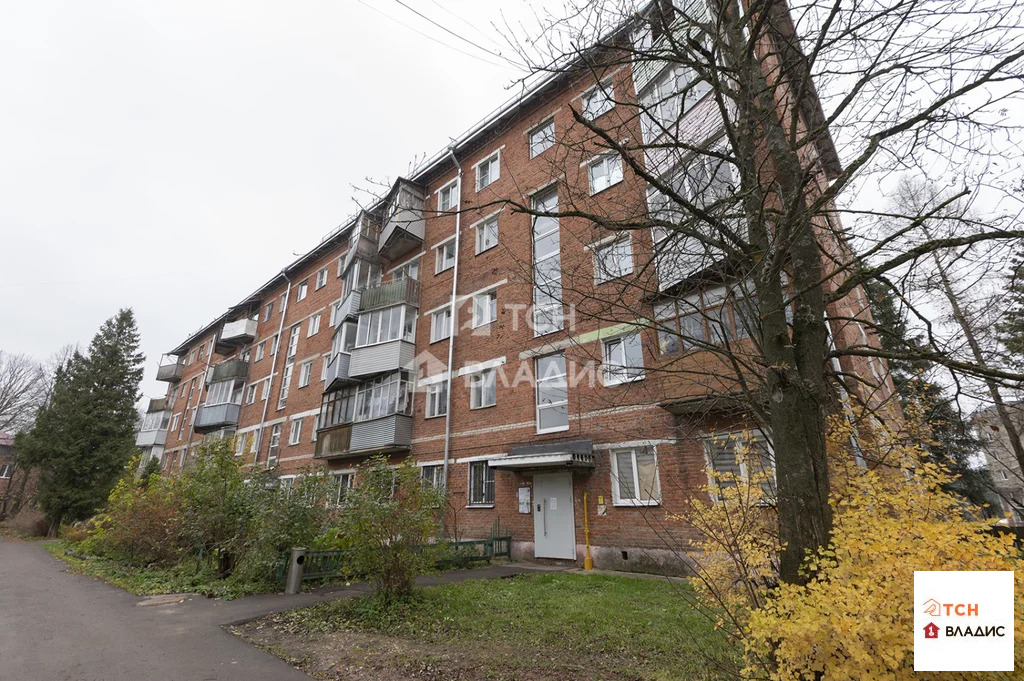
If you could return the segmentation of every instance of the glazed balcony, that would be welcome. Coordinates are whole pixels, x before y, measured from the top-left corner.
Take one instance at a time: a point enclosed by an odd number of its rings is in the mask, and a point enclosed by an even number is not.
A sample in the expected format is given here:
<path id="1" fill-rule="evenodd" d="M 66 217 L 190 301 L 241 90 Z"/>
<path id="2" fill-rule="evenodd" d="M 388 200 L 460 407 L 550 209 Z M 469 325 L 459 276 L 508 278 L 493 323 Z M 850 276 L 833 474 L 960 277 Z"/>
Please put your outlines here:
<path id="1" fill-rule="evenodd" d="M 380 256 L 392 261 L 422 245 L 425 231 L 424 210 L 425 198 L 414 185 L 400 181 L 399 185 L 388 211 L 388 217 L 380 234 L 378 247 Z"/>
<path id="2" fill-rule="evenodd" d="M 165 429 L 140 430 L 137 436 L 135 443 L 137 447 L 144 448 L 155 446 L 163 446 L 166 441 L 167 430 Z"/>
<path id="3" fill-rule="evenodd" d="M 353 348 L 348 370 L 348 374 L 352 379 L 384 373 L 388 373 L 404 369 L 412 369 L 416 352 L 415 343 L 402 339 L 398 339 L 364 347 Z"/>
<path id="4" fill-rule="evenodd" d="M 318 430 L 314 458 L 327 460 L 344 457 L 351 455 L 351 448 L 352 424 L 345 424 L 325 430 Z"/>
<path id="5" fill-rule="evenodd" d="M 164 355 L 158 368 L 156 379 L 160 381 L 173 382 L 175 383 L 181 380 L 183 375 L 185 366 L 183 357 L 174 358 L 173 356 Z"/>
<path id="6" fill-rule="evenodd" d="M 347 319 L 354 318 L 359 313 L 362 290 L 359 288 L 349 292 L 341 302 L 336 313 L 335 322 L 336 326 L 340 325 Z"/>
<path id="7" fill-rule="evenodd" d="M 241 408 L 241 404 L 224 403 L 213 405 L 204 405 L 199 409 L 195 424 L 195 432 L 205 433 L 227 427 L 237 426 Z"/>
<path id="8" fill-rule="evenodd" d="M 351 356 L 347 353 L 342 352 L 334 355 L 328 366 L 326 374 L 325 392 L 334 391 L 348 384 L 355 383 L 358 379 L 350 377 L 350 364 Z"/>
<path id="9" fill-rule="evenodd" d="M 218 354 L 228 354 L 237 347 L 250 343 L 256 338 L 258 321 L 254 319 L 241 319 L 225 323 L 222 329 L 215 349 Z"/>

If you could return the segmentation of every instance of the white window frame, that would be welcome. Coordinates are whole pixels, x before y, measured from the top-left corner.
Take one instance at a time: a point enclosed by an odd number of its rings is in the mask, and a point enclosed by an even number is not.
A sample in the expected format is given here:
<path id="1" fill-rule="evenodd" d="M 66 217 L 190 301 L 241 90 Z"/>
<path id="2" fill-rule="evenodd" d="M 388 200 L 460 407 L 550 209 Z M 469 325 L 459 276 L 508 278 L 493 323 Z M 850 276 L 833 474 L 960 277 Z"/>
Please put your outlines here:
<path id="1" fill-rule="evenodd" d="M 298 387 L 303 388 L 309 385 L 311 380 L 313 360 L 307 360 L 300 364 Z"/>
<path id="2" fill-rule="evenodd" d="M 497 386 L 497 372 L 495 368 L 491 368 L 470 375 L 470 410 L 482 409 L 496 406 Z M 489 403 L 484 403 L 485 387 L 489 381 L 493 387 L 491 394 L 492 401 Z"/>
<path id="3" fill-rule="evenodd" d="M 459 180 L 455 178 L 438 189 L 438 212 L 441 213 L 449 212 L 458 207 L 458 194 L 457 189 Z M 449 197 L 447 203 L 445 201 L 445 196 Z"/>
<path id="4" fill-rule="evenodd" d="M 289 359 L 296 357 L 301 324 L 296 324 L 290 329 L 288 344 L 286 350 L 286 358 Z"/>
<path id="5" fill-rule="evenodd" d="M 298 284 L 296 290 L 296 302 L 301 301 L 306 298 L 308 293 L 309 283 L 308 278 Z"/>
<path id="6" fill-rule="evenodd" d="M 315 335 L 319 332 L 322 314 L 318 312 L 310 316 L 308 323 L 307 338 Z"/>
<path id="7" fill-rule="evenodd" d="M 645 376 L 642 336 L 640 332 L 620 335 L 602 340 L 602 367 L 603 385 L 611 386 L 643 380 Z M 640 365 L 627 365 L 627 344 L 633 341 L 639 352 Z M 611 356 L 615 352 L 620 353 L 620 357 Z"/>
<path id="8" fill-rule="evenodd" d="M 435 253 L 435 274 L 439 274 L 454 267 L 457 254 L 455 251 L 455 237 L 452 236 L 439 243 L 434 247 Z M 449 262 L 444 256 L 444 249 L 448 249 L 446 248 L 451 247 L 452 254 Z"/>
<path id="9" fill-rule="evenodd" d="M 268 449 L 267 468 L 276 466 L 279 456 L 281 433 L 282 428 L 280 423 L 272 426 Z"/>
<path id="10" fill-rule="evenodd" d="M 266 354 L 266 345 L 267 341 L 265 340 L 257 344 L 255 353 L 254 358 L 254 362 L 262 360 Z"/>
<path id="11" fill-rule="evenodd" d="M 586 164 L 589 192 L 591 196 L 595 195 L 622 182 L 623 178 L 622 160 L 620 154 L 610 153 L 605 153 L 591 160 Z M 604 172 L 604 178 L 607 178 L 606 183 L 601 186 L 596 186 L 594 172 L 597 167 L 603 168 Z"/>
<path id="12" fill-rule="evenodd" d="M 273 314 L 274 304 L 274 300 L 270 300 L 264 307 L 265 311 L 263 321 L 269 321 Z"/>
<path id="13" fill-rule="evenodd" d="M 595 284 L 602 284 L 632 274 L 634 270 L 634 262 L 631 235 L 621 237 L 617 236 L 600 242 L 592 247 Z M 627 264 L 620 273 L 612 273 L 603 265 L 604 259 L 603 254 L 613 249 L 625 247 Z"/>
<path id="14" fill-rule="evenodd" d="M 555 143 L 555 123 L 553 115 L 533 128 L 528 134 L 529 155 L 531 159 L 538 157 L 547 150 L 553 147 Z M 535 144 L 535 139 L 550 126 L 550 134 L 541 138 L 542 144 L 545 140 L 548 144 L 538 151 L 534 148 L 540 145 Z"/>
<path id="15" fill-rule="evenodd" d="M 425 395 L 425 418 L 427 419 L 439 417 L 447 415 L 447 400 L 448 380 L 441 380 L 427 385 L 424 389 Z"/>
<path id="16" fill-rule="evenodd" d="M 494 152 L 483 159 L 473 166 L 475 179 L 475 191 L 478 192 L 492 184 L 500 178 L 501 152 L 501 148 Z M 487 182 L 482 184 L 481 169 L 488 168 L 488 173 Z M 495 169 L 493 175 L 489 172 L 491 168 Z"/>
<path id="17" fill-rule="evenodd" d="M 620 447 L 609 450 L 611 474 L 613 505 L 618 506 L 647 507 L 660 505 L 662 500 L 662 493 L 660 485 L 660 470 L 656 446 L 652 445 L 644 447 Z M 656 492 L 650 499 L 642 499 L 637 460 L 638 452 L 650 452 L 654 457 Z M 623 498 L 621 494 L 620 483 L 622 473 L 619 469 L 618 454 L 631 452 L 631 483 L 637 498 Z"/>
<path id="18" fill-rule="evenodd" d="M 452 334 L 453 324 L 453 318 L 451 312 L 451 306 L 447 305 L 430 313 L 431 319 L 431 331 L 430 342 L 433 343 L 450 338 Z M 439 324 L 443 314 L 447 319 L 447 323 L 444 324 L 444 328 L 439 333 Z"/>
<path id="19" fill-rule="evenodd" d="M 284 409 L 286 405 L 290 390 L 290 382 L 293 370 L 293 364 L 287 364 L 284 368 L 282 375 L 282 381 L 277 408 L 279 410 Z"/>
<path id="20" fill-rule="evenodd" d="M 584 92 L 580 97 L 580 113 L 589 120 L 595 120 L 614 108 L 615 104 L 614 86 L 610 77 L 602 80 Z M 595 97 L 602 97 L 601 107 L 598 111 L 591 107 Z"/>
<path id="21" fill-rule="evenodd" d="M 299 417 L 291 420 L 290 426 L 288 446 L 293 446 L 301 443 L 301 434 L 304 418 L 305 417 Z"/>
<path id="22" fill-rule="evenodd" d="M 571 416 L 568 406 L 568 365 L 564 350 L 534 358 L 535 388 L 535 416 L 536 434 L 568 431 L 570 427 Z M 566 424 L 547 428 L 541 428 L 541 412 L 546 409 L 550 409 L 565 405 L 567 415 Z M 550 383 L 556 384 L 561 381 L 566 390 L 566 399 L 542 404 L 540 400 L 541 383 Z M 561 355 L 565 370 L 565 374 L 541 377 L 538 370 L 541 360 Z"/>
<path id="23" fill-rule="evenodd" d="M 773 483 L 777 491 L 777 469 L 775 464 L 773 447 L 767 437 L 758 432 L 742 431 L 730 431 L 713 433 L 700 437 L 705 459 L 707 476 L 709 487 L 709 491 L 714 501 L 721 501 L 721 497 L 713 491 L 717 488 L 717 484 L 711 474 L 715 469 L 714 465 L 712 447 L 718 444 L 732 442 L 738 443 L 748 437 L 752 444 L 757 443 L 762 443 L 771 459 Z M 747 480 L 749 475 L 746 462 L 740 461 L 736 459 L 741 479 Z"/>
<path id="24" fill-rule="evenodd" d="M 246 404 L 250 405 L 255 404 L 258 385 L 257 383 L 250 383 L 246 389 Z"/>
<path id="25" fill-rule="evenodd" d="M 315 290 L 318 290 L 326 286 L 328 278 L 328 267 L 325 267 L 317 272 L 315 282 Z"/>
<path id="26" fill-rule="evenodd" d="M 491 249 L 497 246 L 499 242 L 499 230 L 498 214 L 496 213 L 483 219 L 475 225 L 475 254 L 478 255 Z M 493 225 L 493 242 L 487 243 L 485 239 L 488 233 L 488 227 Z"/>
<path id="27" fill-rule="evenodd" d="M 498 306 L 497 299 L 497 288 L 493 288 L 473 295 L 472 316 L 472 328 L 478 328 L 496 322 Z M 485 308 L 480 304 L 486 301 L 486 318 L 481 313 Z"/>
<path id="28" fill-rule="evenodd" d="M 13 462 L 4 462 L 0 467 L 0 479 L 10 479 L 12 476 L 14 471 L 15 465 Z"/>

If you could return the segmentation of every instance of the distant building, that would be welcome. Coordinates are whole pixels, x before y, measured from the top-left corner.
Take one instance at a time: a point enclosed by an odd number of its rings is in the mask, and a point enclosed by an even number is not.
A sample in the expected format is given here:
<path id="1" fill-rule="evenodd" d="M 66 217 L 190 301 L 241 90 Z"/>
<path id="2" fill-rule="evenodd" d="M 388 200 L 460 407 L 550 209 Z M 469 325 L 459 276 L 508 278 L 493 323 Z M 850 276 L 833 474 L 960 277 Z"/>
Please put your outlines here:
<path id="1" fill-rule="evenodd" d="M 0 507 L 2 507 L 3 502 L 7 495 L 16 466 L 15 461 L 14 434 L 4 432 L 0 432 Z"/>
<path id="2" fill-rule="evenodd" d="M 1024 475 L 1013 451 L 1009 434 L 1003 426 L 994 406 L 976 412 L 974 419 L 984 455 L 1004 511 L 1010 514 L 1014 523 L 1024 525 Z M 1024 431 L 1024 400 L 1006 405 L 1019 435 Z"/>

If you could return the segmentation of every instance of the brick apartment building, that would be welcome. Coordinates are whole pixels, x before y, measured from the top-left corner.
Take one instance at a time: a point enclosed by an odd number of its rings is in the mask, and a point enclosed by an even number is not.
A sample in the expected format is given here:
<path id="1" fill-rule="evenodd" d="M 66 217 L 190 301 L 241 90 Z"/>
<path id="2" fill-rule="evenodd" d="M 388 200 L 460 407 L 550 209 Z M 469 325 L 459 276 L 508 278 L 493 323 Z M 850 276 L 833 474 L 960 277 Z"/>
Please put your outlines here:
<path id="1" fill-rule="evenodd" d="M 1005 428 L 994 406 L 990 406 L 976 412 L 972 419 L 981 443 L 981 449 L 991 476 L 1003 512 L 1009 516 L 1010 522 L 1016 525 L 1024 526 L 1024 474 L 1016 458 L 1011 441 L 1012 434 Z M 1024 402 L 1016 401 L 1005 405 L 1011 421 L 1019 433 L 1024 432 Z"/>
<path id="2" fill-rule="evenodd" d="M 342 497 L 356 466 L 368 456 L 385 452 L 396 462 L 411 456 L 431 483 L 447 484 L 453 508 L 448 527 L 462 538 L 487 537 L 496 523 L 512 532 L 514 556 L 582 560 L 585 492 L 596 567 L 634 570 L 681 570 L 688 528 L 668 519 L 706 479 L 707 466 L 738 469 L 732 436 L 751 424 L 728 398 L 730 380 L 713 353 L 680 349 L 678 337 L 636 325 L 638 319 L 656 319 L 667 328 L 694 322 L 710 335 L 712 324 L 740 344 L 747 334 L 741 299 L 711 284 L 693 288 L 694 274 L 714 264 L 703 259 L 654 257 L 656 237 L 648 229 L 614 234 L 580 218 L 535 217 L 513 210 L 508 200 L 551 212 L 570 205 L 596 211 L 659 210 L 659 198 L 619 160 L 604 153 L 569 111 L 574 107 L 622 137 L 650 139 L 653 134 L 625 104 L 676 81 L 677 74 L 669 63 L 662 70 L 624 66 L 550 77 L 463 135 L 453 146 L 394 183 L 390 193 L 170 351 L 156 376 L 169 384 L 167 394 L 151 401 L 139 441 L 169 471 L 185 466 L 191 451 L 208 436 L 235 436 L 236 453 L 250 466 L 274 467 L 284 481 L 311 466 L 335 477 Z M 691 93 L 679 120 L 680 136 L 697 144 L 721 134 L 720 110 L 706 91 Z M 848 325 L 831 329 L 836 343 L 851 342 L 864 328 Z M 865 297 L 855 290 L 844 316 L 864 315 Z M 702 307 L 706 317 L 681 312 L 681 299 Z M 828 145 L 819 151 L 828 162 L 837 157 Z M 836 164 L 824 162 L 822 180 Z"/>

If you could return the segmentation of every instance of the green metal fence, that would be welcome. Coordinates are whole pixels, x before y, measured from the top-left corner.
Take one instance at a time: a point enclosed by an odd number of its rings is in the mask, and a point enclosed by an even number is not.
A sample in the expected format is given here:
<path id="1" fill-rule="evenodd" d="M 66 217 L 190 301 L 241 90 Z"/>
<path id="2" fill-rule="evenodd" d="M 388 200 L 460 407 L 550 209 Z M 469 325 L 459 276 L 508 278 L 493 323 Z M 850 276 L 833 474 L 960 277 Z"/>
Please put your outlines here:
<path id="1" fill-rule="evenodd" d="M 450 551 L 449 555 L 437 562 L 437 567 L 441 569 L 457 565 L 465 565 L 478 561 L 488 561 L 496 557 L 511 557 L 511 536 L 503 536 L 480 540 L 445 542 Z M 327 551 L 307 551 L 303 557 L 303 582 L 334 577 L 349 577 L 353 576 L 347 569 L 346 556 L 349 550 L 331 550 Z M 286 577 L 290 556 L 290 552 L 284 552 L 276 568 L 277 581 L 283 583 Z"/>

